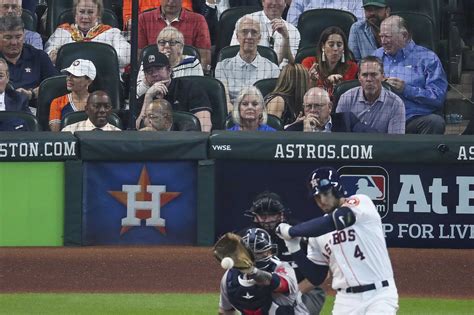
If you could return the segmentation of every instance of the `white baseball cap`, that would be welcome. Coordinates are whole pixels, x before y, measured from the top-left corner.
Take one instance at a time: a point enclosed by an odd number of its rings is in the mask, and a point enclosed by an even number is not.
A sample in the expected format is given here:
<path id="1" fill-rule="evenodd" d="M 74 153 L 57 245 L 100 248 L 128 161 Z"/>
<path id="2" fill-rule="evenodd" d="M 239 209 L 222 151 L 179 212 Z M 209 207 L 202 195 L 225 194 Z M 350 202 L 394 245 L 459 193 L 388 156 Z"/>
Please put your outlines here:
<path id="1" fill-rule="evenodd" d="M 86 76 L 92 80 L 94 80 L 96 76 L 96 70 L 95 66 L 92 61 L 83 59 L 76 59 L 69 67 L 62 70 L 61 71 L 62 73 L 66 72 L 78 77 L 85 76 Z"/>

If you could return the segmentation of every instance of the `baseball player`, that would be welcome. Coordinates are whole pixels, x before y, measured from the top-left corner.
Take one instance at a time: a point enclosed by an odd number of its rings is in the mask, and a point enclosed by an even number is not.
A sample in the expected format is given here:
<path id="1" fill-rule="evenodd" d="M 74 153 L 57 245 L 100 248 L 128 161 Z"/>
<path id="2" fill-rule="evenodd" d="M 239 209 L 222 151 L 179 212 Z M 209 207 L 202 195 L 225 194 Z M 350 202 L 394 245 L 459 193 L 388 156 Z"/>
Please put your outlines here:
<path id="1" fill-rule="evenodd" d="M 283 239 L 276 236 L 275 230 L 279 223 L 285 222 L 288 223 L 288 215 L 290 212 L 284 205 L 279 195 L 273 192 L 265 191 L 256 196 L 250 209 L 245 212 L 245 215 L 251 217 L 256 227 L 266 230 L 269 234 L 273 243 L 277 245 L 278 249 L 277 257 L 282 261 L 286 262 L 293 267 L 297 278 L 300 290 L 302 294 L 302 299 L 310 314 L 315 315 L 319 315 L 325 301 L 325 293 L 322 288 L 313 286 L 302 274 L 299 270 L 297 264 L 295 263 L 291 254 L 288 250 Z M 302 239 L 301 244 L 302 249 L 306 251 L 307 243 L 307 239 Z"/>
<path id="2" fill-rule="evenodd" d="M 393 273 L 383 233 L 381 219 L 371 199 L 367 195 L 357 194 L 346 198 L 344 190 L 336 170 L 329 167 L 323 167 L 312 172 L 309 181 L 309 188 L 318 207 L 327 214 L 321 217 L 293 226 L 283 223 L 277 227 L 276 233 L 285 240 L 287 246 L 303 274 L 315 285 L 322 283 L 326 277 L 329 267 L 333 277 L 332 286 L 337 292 L 333 310 L 333 314 L 396 314 L 398 307 L 398 293 L 393 277 Z M 309 237 L 308 249 L 307 254 L 300 250 L 299 237 Z"/>
<path id="3" fill-rule="evenodd" d="M 304 305 L 301 301 L 301 296 L 294 271 L 287 263 L 281 262 L 272 255 L 276 249 L 276 245 L 272 244 L 270 236 L 265 230 L 258 228 L 250 228 L 242 239 L 243 243 L 248 247 L 255 257 L 255 267 L 249 269 L 244 272 L 234 268 L 229 269 L 222 277 L 220 289 L 219 314 L 235 314 L 235 310 L 239 311 L 244 315 L 307 315 L 308 313 Z"/>

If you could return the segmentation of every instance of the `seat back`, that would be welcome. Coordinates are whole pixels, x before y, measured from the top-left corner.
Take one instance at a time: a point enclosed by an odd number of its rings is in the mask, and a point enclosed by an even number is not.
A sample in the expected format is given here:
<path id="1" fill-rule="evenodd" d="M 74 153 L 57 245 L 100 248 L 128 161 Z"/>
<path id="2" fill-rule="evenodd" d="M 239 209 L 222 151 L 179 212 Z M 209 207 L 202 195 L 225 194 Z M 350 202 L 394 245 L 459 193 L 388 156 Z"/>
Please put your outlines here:
<path id="1" fill-rule="evenodd" d="M 222 48 L 218 54 L 217 61 L 218 62 L 222 61 L 222 60 L 236 56 L 240 49 L 240 45 L 232 45 L 234 46 L 229 46 Z M 278 65 L 278 58 L 275 51 L 269 47 L 263 46 L 258 46 L 257 48 L 258 52 L 262 57 L 266 58 L 277 65 Z"/>
<path id="2" fill-rule="evenodd" d="M 337 26 L 341 28 L 348 38 L 351 25 L 357 20 L 354 14 L 347 11 L 335 9 L 312 9 L 314 10 L 309 10 L 302 13 L 299 18 L 297 27 L 300 33 L 301 38 L 299 47 L 304 47 L 314 45 L 318 43 L 321 34 L 323 30 L 331 26 Z"/>
<path id="3" fill-rule="evenodd" d="M 224 86 L 220 81 L 214 78 L 206 76 L 187 76 L 183 77 L 176 78 L 176 80 L 188 80 L 193 82 L 201 87 L 207 94 L 211 104 L 212 110 L 211 117 L 212 125 L 213 123 L 212 129 L 215 130 L 224 129 L 225 120 L 227 115 L 227 108 L 225 91 Z"/>
<path id="4" fill-rule="evenodd" d="M 283 124 L 281 120 L 277 116 L 270 114 L 268 114 L 267 117 L 267 125 L 279 131 L 283 130 Z M 225 127 L 225 129 L 228 129 L 234 126 L 235 125 L 231 115 L 229 115 L 226 120 Z"/>
<path id="5" fill-rule="evenodd" d="M 180 111 L 173 111 L 173 121 L 175 125 L 179 131 L 201 131 L 201 127 L 199 119 L 193 114 L 188 112 Z"/>
<path id="6" fill-rule="evenodd" d="M 112 103 L 114 109 L 119 109 L 121 104 L 121 98 L 119 66 L 117 54 L 114 48 L 107 44 L 95 42 L 75 42 L 62 45 L 57 54 L 56 67 L 60 70 L 69 67 L 73 61 L 79 58 L 91 60 L 95 65 L 97 72 L 96 78 L 89 89 L 90 91 L 103 90 L 107 92 L 111 99 Z"/>
<path id="7" fill-rule="evenodd" d="M 255 82 L 253 85 L 259 89 L 263 96 L 264 97 L 271 93 L 274 89 L 276 85 L 278 78 L 265 78 L 267 79 L 262 79 Z"/>
<path id="8" fill-rule="evenodd" d="M 261 7 L 257 6 L 241 6 L 237 7 L 233 7 L 226 10 L 222 13 L 218 22 L 218 31 L 216 39 L 215 56 L 218 56 L 220 50 L 224 47 L 230 45 L 233 34 L 237 20 L 243 16 L 261 10 Z M 217 62 L 212 63 L 216 64 Z"/>
<path id="9" fill-rule="evenodd" d="M 59 17 L 62 12 L 73 8 L 73 0 L 47 0 L 47 5 L 48 9 L 45 34 L 48 37 L 54 32 L 57 26 L 59 21 Z"/>
<path id="10" fill-rule="evenodd" d="M 101 23 L 102 21 L 102 23 L 110 26 L 115 28 L 119 28 L 120 27 L 118 19 L 116 15 L 112 10 L 108 9 L 104 9 L 102 15 Z M 74 23 L 74 16 L 72 10 L 73 9 L 67 9 L 62 12 L 59 15 L 56 27 L 64 23 Z"/>
<path id="11" fill-rule="evenodd" d="M 301 63 L 306 57 L 315 56 L 316 56 L 317 45 L 312 45 L 310 46 L 308 46 L 299 48 L 295 57 L 295 63 Z"/>
<path id="12" fill-rule="evenodd" d="M 403 11 L 398 12 L 393 12 L 392 15 L 398 15 L 405 19 L 412 34 L 412 37 L 416 44 L 428 48 L 438 54 L 437 41 L 435 35 L 435 25 L 431 17 L 423 13 Z"/>
<path id="13" fill-rule="evenodd" d="M 37 119 L 35 116 L 29 113 L 17 111 L 0 111 L 0 121 L 13 120 L 21 120 L 25 122 L 25 123 L 28 127 L 28 131 L 41 131 L 41 128 Z"/>
<path id="14" fill-rule="evenodd" d="M 56 98 L 63 95 L 67 94 L 68 92 L 66 85 L 66 75 L 61 75 L 59 76 L 54 76 L 46 79 L 41 82 L 39 89 L 37 104 L 37 110 L 36 115 L 38 119 L 40 125 L 44 131 L 49 130 L 49 122 L 50 106 L 52 101 Z"/>
<path id="15" fill-rule="evenodd" d="M 61 129 L 68 125 L 69 125 L 82 121 L 87 120 L 87 114 L 83 111 L 77 111 L 75 112 L 71 112 L 67 114 L 62 118 L 61 123 Z M 111 112 L 109 116 L 107 118 L 108 122 L 118 128 L 123 129 L 122 123 L 119 117 L 116 113 L 112 112 Z"/>
<path id="16" fill-rule="evenodd" d="M 35 31 L 36 33 L 37 23 L 37 18 L 36 14 L 29 11 L 29 10 L 24 9 L 23 8 L 21 17 L 24 24 L 24 28 L 31 31 Z"/>

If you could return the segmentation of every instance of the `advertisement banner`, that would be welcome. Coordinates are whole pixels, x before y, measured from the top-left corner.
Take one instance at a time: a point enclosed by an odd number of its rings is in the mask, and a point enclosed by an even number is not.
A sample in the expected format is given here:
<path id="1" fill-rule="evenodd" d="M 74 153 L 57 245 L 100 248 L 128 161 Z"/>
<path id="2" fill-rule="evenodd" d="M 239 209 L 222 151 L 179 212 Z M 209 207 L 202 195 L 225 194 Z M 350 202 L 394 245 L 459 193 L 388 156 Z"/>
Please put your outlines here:
<path id="1" fill-rule="evenodd" d="M 323 215 L 316 206 L 307 190 L 307 178 L 312 170 L 321 166 L 333 166 L 339 170 L 342 184 L 349 195 L 362 193 L 371 197 L 382 219 L 388 246 L 393 247 L 448 248 L 474 248 L 474 168 L 467 168 L 461 165 L 445 165 L 441 167 L 437 165 L 394 164 L 390 163 L 377 165 L 351 164 L 305 163 L 227 160 L 216 162 L 216 237 L 228 231 L 239 230 L 250 224 L 252 219 L 244 215 L 244 211 L 250 208 L 253 200 L 257 194 L 265 190 L 270 190 L 280 194 L 293 219 L 302 221 Z"/>
<path id="2" fill-rule="evenodd" d="M 196 241 L 196 189 L 197 175 L 196 162 L 188 161 L 186 162 L 162 162 L 134 163 L 88 162 L 84 163 L 83 226 L 84 243 L 88 245 L 97 245 L 154 244 L 193 245 Z"/>
<path id="3" fill-rule="evenodd" d="M 0 246 L 63 246 L 64 216 L 64 162 L 1 162 L 0 167 Z"/>

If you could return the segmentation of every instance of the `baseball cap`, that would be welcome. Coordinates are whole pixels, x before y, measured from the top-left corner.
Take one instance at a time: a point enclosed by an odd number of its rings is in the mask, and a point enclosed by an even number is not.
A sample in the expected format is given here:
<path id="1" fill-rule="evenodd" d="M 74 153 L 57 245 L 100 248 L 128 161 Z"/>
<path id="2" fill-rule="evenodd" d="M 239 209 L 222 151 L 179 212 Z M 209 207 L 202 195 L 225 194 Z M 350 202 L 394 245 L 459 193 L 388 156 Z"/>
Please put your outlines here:
<path id="1" fill-rule="evenodd" d="M 170 64 L 168 58 L 163 54 L 159 52 L 158 53 L 158 49 L 154 50 L 155 49 L 148 49 L 145 53 L 143 57 L 143 69 L 146 70 L 151 67 L 154 66 L 162 67 L 165 66 L 170 66 Z"/>
<path id="2" fill-rule="evenodd" d="M 63 73 L 67 72 L 75 76 L 81 77 L 82 76 L 87 76 L 89 79 L 94 80 L 96 76 L 96 70 L 95 66 L 92 61 L 83 59 L 76 59 L 69 67 L 62 70 L 60 71 Z"/>
<path id="3" fill-rule="evenodd" d="M 384 0 L 363 0 L 363 7 L 369 6 L 386 7 L 387 5 L 386 1 Z"/>

